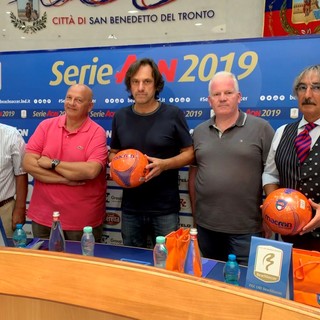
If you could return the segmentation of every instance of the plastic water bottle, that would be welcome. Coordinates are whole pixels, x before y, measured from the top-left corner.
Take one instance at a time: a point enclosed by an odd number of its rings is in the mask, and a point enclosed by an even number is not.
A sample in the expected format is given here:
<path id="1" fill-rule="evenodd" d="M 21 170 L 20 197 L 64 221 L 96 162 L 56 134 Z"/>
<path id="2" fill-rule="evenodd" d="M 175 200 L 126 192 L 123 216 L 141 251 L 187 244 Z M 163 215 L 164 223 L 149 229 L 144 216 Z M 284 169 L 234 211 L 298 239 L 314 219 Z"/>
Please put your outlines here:
<path id="1" fill-rule="evenodd" d="M 94 252 L 95 240 L 94 236 L 92 232 L 92 228 L 91 226 L 87 226 L 83 228 L 83 234 L 81 240 L 81 242 L 82 254 L 86 256 L 94 256 Z"/>
<path id="2" fill-rule="evenodd" d="M 235 285 L 239 285 L 240 272 L 240 268 L 236 260 L 236 255 L 232 254 L 229 254 L 228 256 L 228 260 L 225 265 L 224 268 L 223 273 L 224 271 L 224 278 L 225 282 L 231 284 Z"/>
<path id="3" fill-rule="evenodd" d="M 26 233 L 23 228 L 23 224 L 18 224 L 17 223 L 16 228 L 13 234 L 13 240 L 14 246 L 20 248 L 24 248 L 26 247 L 27 237 Z"/>
<path id="4" fill-rule="evenodd" d="M 190 240 L 187 254 L 184 267 L 184 271 L 185 273 L 200 277 L 202 276 L 202 263 L 200 251 L 198 243 L 197 236 L 198 233 L 196 228 L 191 228 L 190 231 Z"/>
<path id="5" fill-rule="evenodd" d="M 166 267 L 166 262 L 168 254 L 168 251 L 165 244 L 165 237 L 161 236 L 157 236 L 156 239 L 156 244 L 153 250 L 153 252 L 154 266 L 156 267 L 165 269 Z"/>
<path id="6" fill-rule="evenodd" d="M 52 251 L 65 252 L 66 246 L 65 239 L 61 225 L 60 220 L 60 213 L 56 211 L 54 212 L 53 213 L 53 219 L 49 240 L 49 250 Z"/>

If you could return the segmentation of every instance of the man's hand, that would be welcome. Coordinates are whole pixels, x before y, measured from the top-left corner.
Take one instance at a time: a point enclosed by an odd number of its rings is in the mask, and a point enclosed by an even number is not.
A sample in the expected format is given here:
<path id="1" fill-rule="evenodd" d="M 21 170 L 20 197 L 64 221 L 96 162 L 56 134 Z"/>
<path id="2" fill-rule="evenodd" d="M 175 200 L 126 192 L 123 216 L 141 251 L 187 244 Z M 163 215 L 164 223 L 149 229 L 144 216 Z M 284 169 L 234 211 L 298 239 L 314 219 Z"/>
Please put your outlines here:
<path id="1" fill-rule="evenodd" d="M 263 223 L 263 230 L 264 236 L 266 239 L 270 239 L 272 236 L 273 232 L 265 222 L 264 220 Z"/>
<path id="2" fill-rule="evenodd" d="M 300 235 L 302 235 L 306 233 L 311 232 L 315 229 L 320 227 L 320 204 L 318 204 L 314 202 L 310 199 L 308 199 L 310 204 L 311 204 L 312 208 L 316 210 L 316 212 L 315 216 L 311 219 L 309 223 L 305 225 L 300 233 Z"/>
<path id="3" fill-rule="evenodd" d="M 147 156 L 149 163 L 146 167 L 149 171 L 145 178 L 145 182 L 146 182 L 159 175 L 165 170 L 166 170 L 167 164 L 167 160 L 165 159 L 161 159 Z"/>
<path id="4" fill-rule="evenodd" d="M 24 224 L 26 220 L 26 209 L 25 207 L 21 208 L 15 207 L 12 214 L 12 230 L 15 230 L 16 226 L 16 224 Z"/>

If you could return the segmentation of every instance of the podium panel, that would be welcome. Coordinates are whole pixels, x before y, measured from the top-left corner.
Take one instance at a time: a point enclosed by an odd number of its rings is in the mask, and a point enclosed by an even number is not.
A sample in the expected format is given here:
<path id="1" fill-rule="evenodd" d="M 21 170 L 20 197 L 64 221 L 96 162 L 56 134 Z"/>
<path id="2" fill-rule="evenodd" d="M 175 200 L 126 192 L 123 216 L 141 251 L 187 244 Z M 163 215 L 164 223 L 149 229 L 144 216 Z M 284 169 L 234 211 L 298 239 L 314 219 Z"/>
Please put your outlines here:
<path id="1" fill-rule="evenodd" d="M 127 320 L 132 318 L 116 315 L 105 312 L 93 310 L 76 306 L 60 303 L 42 300 L 33 298 L 29 298 L 14 296 L 0 295 L 1 317 L 3 319 L 13 319 L 36 320 L 40 319 L 45 320 L 62 320 L 66 319 L 71 320 L 86 320 L 90 319 L 99 320 Z"/>
<path id="2" fill-rule="evenodd" d="M 25 320 L 96 319 L 197 319 L 273 320 L 278 317 L 294 320 L 302 320 L 320 319 L 320 310 L 287 300 L 254 291 L 241 287 L 237 287 L 213 280 L 177 273 L 148 266 L 125 262 L 65 253 L 46 252 L 33 250 L 10 248 L 0 248 L 0 309 L 9 315 L 4 318 L 12 320 L 21 319 L 21 311 Z"/>

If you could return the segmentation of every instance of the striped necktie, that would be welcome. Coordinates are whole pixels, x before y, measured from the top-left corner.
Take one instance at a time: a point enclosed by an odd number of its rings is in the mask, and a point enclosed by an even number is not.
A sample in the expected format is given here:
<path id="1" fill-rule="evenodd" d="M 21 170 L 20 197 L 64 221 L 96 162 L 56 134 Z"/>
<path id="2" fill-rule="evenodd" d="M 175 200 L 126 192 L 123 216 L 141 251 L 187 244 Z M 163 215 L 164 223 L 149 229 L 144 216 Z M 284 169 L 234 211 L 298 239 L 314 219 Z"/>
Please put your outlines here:
<path id="1" fill-rule="evenodd" d="M 311 144 L 311 138 L 309 134 L 309 131 L 316 127 L 317 125 L 313 123 L 307 123 L 304 130 L 299 134 L 297 136 L 295 139 L 295 146 L 298 158 L 301 164 L 302 163 L 303 163 L 307 157 L 309 153 Z"/>

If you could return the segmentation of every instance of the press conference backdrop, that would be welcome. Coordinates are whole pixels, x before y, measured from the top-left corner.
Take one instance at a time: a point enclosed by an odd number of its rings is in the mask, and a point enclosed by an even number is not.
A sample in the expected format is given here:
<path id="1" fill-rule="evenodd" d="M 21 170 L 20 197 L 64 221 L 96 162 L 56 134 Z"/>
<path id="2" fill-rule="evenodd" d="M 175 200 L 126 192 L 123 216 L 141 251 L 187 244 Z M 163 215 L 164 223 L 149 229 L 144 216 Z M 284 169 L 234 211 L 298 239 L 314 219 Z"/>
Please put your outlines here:
<path id="1" fill-rule="evenodd" d="M 236 41 L 199 42 L 151 45 L 89 48 L 57 50 L 52 51 L 0 52 L 0 122 L 17 127 L 27 142 L 37 126 L 42 120 L 62 114 L 65 95 L 69 86 L 76 83 L 85 83 L 93 89 L 95 105 L 89 116 L 106 129 L 106 137 L 110 139 L 112 118 L 116 110 L 132 103 L 123 83 L 126 70 L 134 60 L 144 57 L 153 58 L 157 63 L 164 77 L 166 84 L 161 96 L 161 101 L 179 106 L 184 112 L 191 130 L 211 116 L 211 111 L 207 100 L 209 79 L 218 71 L 224 70 L 233 72 L 238 78 L 243 97 L 240 106 L 243 111 L 268 120 L 275 129 L 281 125 L 296 120 L 300 116 L 297 107 L 297 102 L 292 93 L 292 86 L 295 76 L 306 66 L 319 63 L 320 49 L 318 36 L 303 37 L 271 38 Z M 120 207 L 122 191 L 115 183 L 109 180 L 106 199 L 107 211 L 104 233 L 104 241 L 111 244 L 121 244 L 121 212 Z M 180 172 L 181 213 L 180 222 L 182 226 L 188 227 L 192 224 L 190 203 L 187 190 L 188 176 L 187 169 L 183 168 Z M 31 196 L 33 185 L 32 176 L 30 177 L 28 200 Z"/>

